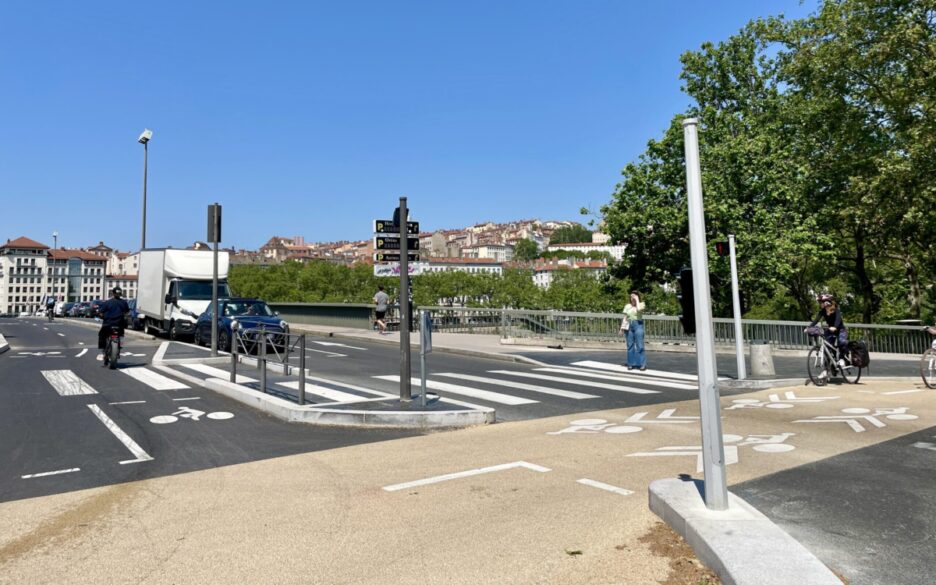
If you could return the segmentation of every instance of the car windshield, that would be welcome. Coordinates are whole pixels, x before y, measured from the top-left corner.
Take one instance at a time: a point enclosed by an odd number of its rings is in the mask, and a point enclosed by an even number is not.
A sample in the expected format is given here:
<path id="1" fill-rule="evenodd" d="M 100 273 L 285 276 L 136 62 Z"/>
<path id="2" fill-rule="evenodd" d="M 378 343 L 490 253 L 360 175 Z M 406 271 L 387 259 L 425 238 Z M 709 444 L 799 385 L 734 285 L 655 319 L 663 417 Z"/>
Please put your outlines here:
<path id="1" fill-rule="evenodd" d="M 212 297 L 212 281 L 180 281 L 178 284 L 179 298 L 187 300 L 210 300 Z M 230 296 L 230 292 L 226 282 L 219 282 L 218 287 L 218 294 L 219 298 Z"/>
<path id="2" fill-rule="evenodd" d="M 224 316 L 274 316 L 274 312 L 269 308 L 265 302 L 261 301 L 234 301 L 226 304 L 224 308 Z"/>

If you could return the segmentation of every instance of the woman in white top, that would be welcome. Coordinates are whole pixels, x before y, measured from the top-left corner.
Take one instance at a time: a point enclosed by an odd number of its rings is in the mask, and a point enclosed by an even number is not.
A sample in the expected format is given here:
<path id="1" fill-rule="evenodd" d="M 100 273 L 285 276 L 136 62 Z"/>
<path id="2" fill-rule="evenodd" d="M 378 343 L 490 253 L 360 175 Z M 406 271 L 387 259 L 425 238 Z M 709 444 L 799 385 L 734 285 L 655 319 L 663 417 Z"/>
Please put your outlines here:
<path id="1" fill-rule="evenodd" d="M 622 332 L 626 333 L 627 347 L 627 366 L 628 370 L 638 369 L 642 371 L 646 370 L 646 359 L 644 341 L 644 327 L 643 314 L 645 307 L 644 303 L 640 300 L 640 293 L 633 290 L 630 294 L 630 303 L 624 307 L 625 318 L 621 326 Z"/>

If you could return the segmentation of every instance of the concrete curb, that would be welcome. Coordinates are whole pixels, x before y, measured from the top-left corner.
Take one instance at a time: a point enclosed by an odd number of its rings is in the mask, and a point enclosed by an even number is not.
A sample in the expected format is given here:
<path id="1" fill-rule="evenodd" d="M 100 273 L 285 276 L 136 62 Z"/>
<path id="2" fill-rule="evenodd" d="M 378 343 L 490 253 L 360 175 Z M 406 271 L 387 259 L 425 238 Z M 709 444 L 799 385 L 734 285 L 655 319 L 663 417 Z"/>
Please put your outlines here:
<path id="1" fill-rule="evenodd" d="M 713 511 L 706 508 L 702 497 L 703 483 L 698 480 L 685 480 L 673 478 L 653 481 L 649 487 L 649 508 L 685 539 L 702 562 L 717 573 L 725 585 L 788 585 L 794 583 L 814 585 L 842 585 L 842 581 L 813 554 L 757 510 L 742 499 L 729 492 L 729 510 Z"/>
<path id="2" fill-rule="evenodd" d="M 743 390 L 756 390 L 803 385 L 805 383 L 803 379 L 799 378 L 787 378 L 783 379 L 764 379 L 754 380 L 750 379 L 742 380 L 719 380 L 718 385 L 720 389 Z"/>
<path id="3" fill-rule="evenodd" d="M 10 347 L 8 343 L 2 334 L 0 334 L 0 354 L 1 354 L 9 350 Z"/>

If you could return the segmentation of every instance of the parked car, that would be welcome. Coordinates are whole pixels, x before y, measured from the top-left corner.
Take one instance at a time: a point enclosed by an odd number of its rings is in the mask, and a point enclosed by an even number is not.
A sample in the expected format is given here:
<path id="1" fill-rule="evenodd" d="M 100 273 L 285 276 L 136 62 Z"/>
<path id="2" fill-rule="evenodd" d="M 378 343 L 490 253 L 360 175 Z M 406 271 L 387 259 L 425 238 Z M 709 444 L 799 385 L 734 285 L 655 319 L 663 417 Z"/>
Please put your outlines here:
<path id="1" fill-rule="evenodd" d="M 75 316 L 85 318 L 92 316 L 90 313 L 91 306 L 91 302 L 87 301 L 83 301 L 78 304 Z"/>
<path id="2" fill-rule="evenodd" d="M 235 331 L 240 331 L 245 343 L 245 349 L 249 352 L 257 348 L 262 338 L 260 328 L 265 331 L 268 342 L 279 347 L 285 347 L 289 326 L 263 300 L 252 298 L 231 298 L 229 299 L 219 299 L 218 304 L 218 348 L 223 351 L 230 351 Z M 211 305 L 197 320 L 194 335 L 195 345 L 211 345 Z"/>
<path id="3" fill-rule="evenodd" d="M 137 299 L 131 299 L 127 301 L 130 311 L 127 316 L 127 322 L 126 327 L 135 330 L 143 330 L 143 317 L 139 312 L 137 308 Z"/>
<path id="4" fill-rule="evenodd" d="M 57 309 L 57 316 L 71 316 L 71 308 L 77 303 L 71 302 L 61 303 L 59 311 Z"/>

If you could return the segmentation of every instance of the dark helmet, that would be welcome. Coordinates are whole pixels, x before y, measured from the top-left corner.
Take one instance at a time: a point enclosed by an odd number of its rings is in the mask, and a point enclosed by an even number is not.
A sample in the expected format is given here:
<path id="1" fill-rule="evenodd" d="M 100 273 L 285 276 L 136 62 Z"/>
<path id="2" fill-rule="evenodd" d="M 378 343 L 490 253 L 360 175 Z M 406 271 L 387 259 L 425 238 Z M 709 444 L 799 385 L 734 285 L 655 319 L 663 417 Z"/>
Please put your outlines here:
<path id="1" fill-rule="evenodd" d="M 824 293 L 819 295 L 818 300 L 820 304 L 823 304 L 827 302 L 835 302 L 833 295 L 826 293 Z"/>
<path id="2" fill-rule="evenodd" d="M 115 286 L 115 288 L 111 290 L 113 298 L 120 298 L 122 295 L 122 291 L 120 287 L 119 286 Z"/>

